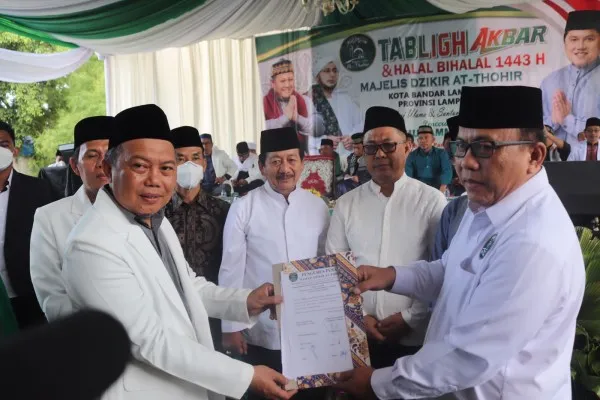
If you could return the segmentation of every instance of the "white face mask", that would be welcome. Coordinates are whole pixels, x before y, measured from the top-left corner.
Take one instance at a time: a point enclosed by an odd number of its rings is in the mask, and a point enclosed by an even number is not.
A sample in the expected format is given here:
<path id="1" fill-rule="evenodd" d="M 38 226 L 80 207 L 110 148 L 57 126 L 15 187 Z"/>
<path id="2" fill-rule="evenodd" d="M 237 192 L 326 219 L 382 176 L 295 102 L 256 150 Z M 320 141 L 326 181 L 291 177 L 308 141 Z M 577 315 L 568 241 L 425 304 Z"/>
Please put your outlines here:
<path id="1" fill-rule="evenodd" d="M 199 185 L 203 178 L 204 172 L 203 167 L 193 162 L 189 161 L 177 167 L 177 184 L 181 187 L 185 189 L 191 189 Z"/>
<path id="2" fill-rule="evenodd" d="M 13 160 L 13 154 L 9 149 L 2 147 L 0 147 L 0 171 L 4 171 L 5 170 L 12 164 Z"/>

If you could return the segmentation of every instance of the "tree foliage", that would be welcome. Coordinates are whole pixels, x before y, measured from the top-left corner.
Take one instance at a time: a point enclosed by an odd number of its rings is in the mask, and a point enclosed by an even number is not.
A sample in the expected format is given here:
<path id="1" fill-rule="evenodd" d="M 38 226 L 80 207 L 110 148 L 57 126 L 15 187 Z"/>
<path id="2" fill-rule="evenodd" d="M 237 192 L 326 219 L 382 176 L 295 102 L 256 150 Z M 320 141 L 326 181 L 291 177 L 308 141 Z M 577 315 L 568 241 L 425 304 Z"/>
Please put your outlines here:
<path id="1" fill-rule="evenodd" d="M 73 142 L 73 134 L 74 126 L 82 119 L 86 117 L 106 114 L 106 107 L 103 62 L 93 56 L 87 63 L 66 78 L 66 89 L 63 93 L 63 98 L 66 104 L 57 114 L 56 122 L 52 127 L 45 129 L 35 142 L 36 150 L 35 165 L 40 168 L 52 162 L 58 145 Z"/>
<path id="2" fill-rule="evenodd" d="M 96 115 L 105 115 L 106 109 L 103 62 L 93 57 L 76 71 L 66 77 L 51 81 L 27 84 L 0 82 L 0 119 L 8 122 L 13 126 L 17 135 L 17 141 L 28 135 L 34 139 L 36 154 L 29 166 L 30 172 L 35 175 L 39 169 L 53 162 L 58 145 L 73 142 L 73 129 L 76 123 L 83 118 Z M 0 48 L 29 53 L 50 53 L 67 50 L 60 47 L 0 31 Z"/>
<path id="3" fill-rule="evenodd" d="M 54 126 L 58 117 L 59 112 L 66 107 L 66 103 L 64 94 L 66 87 L 66 78 L 51 81 L 27 84 L 0 82 L 0 119 L 11 124 L 19 138 L 29 135 L 34 138 L 41 135 L 43 131 Z M 36 53 L 50 53 L 65 50 L 58 47 L 5 32 L 0 32 L 0 48 L 23 52 Z"/>

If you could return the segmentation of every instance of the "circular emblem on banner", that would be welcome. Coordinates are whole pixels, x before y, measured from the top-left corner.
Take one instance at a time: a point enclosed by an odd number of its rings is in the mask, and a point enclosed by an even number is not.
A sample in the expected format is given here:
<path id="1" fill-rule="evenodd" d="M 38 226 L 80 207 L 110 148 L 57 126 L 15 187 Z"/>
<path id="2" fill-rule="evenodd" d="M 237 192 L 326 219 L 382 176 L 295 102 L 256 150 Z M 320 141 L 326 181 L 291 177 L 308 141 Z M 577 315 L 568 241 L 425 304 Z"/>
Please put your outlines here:
<path id="1" fill-rule="evenodd" d="M 291 273 L 289 276 L 289 280 L 292 282 L 296 282 L 298 278 L 298 277 L 297 273 Z"/>
<path id="2" fill-rule="evenodd" d="M 376 53 L 376 47 L 374 41 L 369 36 L 362 34 L 356 34 L 351 36 L 350 36 L 343 41 L 340 48 L 340 58 L 341 62 L 346 69 L 353 72 L 362 71 L 366 69 L 372 65 L 374 61 Z"/>

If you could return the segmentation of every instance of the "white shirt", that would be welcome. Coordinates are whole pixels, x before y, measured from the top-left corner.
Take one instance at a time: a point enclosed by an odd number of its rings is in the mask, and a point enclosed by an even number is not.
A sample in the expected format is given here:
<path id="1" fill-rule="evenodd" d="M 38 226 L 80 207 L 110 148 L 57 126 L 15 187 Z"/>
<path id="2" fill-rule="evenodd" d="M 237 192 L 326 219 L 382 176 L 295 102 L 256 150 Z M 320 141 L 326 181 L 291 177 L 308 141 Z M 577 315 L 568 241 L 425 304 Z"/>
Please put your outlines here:
<path id="1" fill-rule="evenodd" d="M 336 89 L 332 91 L 332 96 L 328 100 L 336 116 L 340 130 L 343 136 L 349 136 L 355 133 L 362 132 L 364 127 L 362 117 L 363 113 L 361 113 L 360 109 L 350 95 L 346 92 Z M 311 137 L 309 141 L 309 154 L 314 155 L 319 155 L 321 137 Z M 352 148 L 347 151 L 341 142 L 336 149 L 341 158 L 346 158 L 352 152 Z"/>
<path id="2" fill-rule="evenodd" d="M 328 234 L 326 248 L 327 255 L 351 250 L 356 258 L 357 265 L 370 265 L 384 267 L 392 265 L 404 265 L 422 259 L 428 259 L 433 245 L 438 224 L 447 201 L 440 191 L 403 174 L 395 184 L 393 194 L 389 198 L 380 193 L 380 186 L 371 181 L 345 194 L 337 201 Z M 411 333 L 399 341 L 404 345 L 413 346 L 422 344 L 429 317 L 428 304 L 400 295 L 381 291 L 363 293 L 363 309 L 366 314 L 374 316 L 379 320 L 400 312 L 403 318 L 412 329 Z"/>
<path id="3" fill-rule="evenodd" d="M 568 161 L 586 161 L 587 157 L 587 148 L 588 150 L 587 142 L 582 142 L 585 144 L 574 148 L 573 148 L 567 160 Z M 597 152 L 597 161 L 600 161 L 600 145 L 599 143 L 599 148 Z"/>
<path id="4" fill-rule="evenodd" d="M 585 284 L 585 269 L 579 242 L 572 223 L 564 207 L 548 181 L 546 172 L 543 168 L 536 176 L 492 207 L 474 212 L 468 209 L 450 246 L 441 259 L 430 263 L 422 261 L 405 268 L 396 268 L 396 281 L 392 291 L 416 296 L 425 301 L 437 301 L 433 313 L 423 348 L 414 356 L 400 358 L 393 367 L 376 370 L 370 380 L 379 399 L 436 397 L 446 393 L 454 393 L 450 398 L 475 400 L 521 399 L 566 400 L 571 399 L 570 365 L 574 341 L 576 320 L 582 301 Z"/>
<path id="5" fill-rule="evenodd" d="M 13 173 L 11 170 L 7 184 L 7 190 L 1 193 L 0 194 L 0 276 L 3 282 L 9 297 L 13 298 L 17 296 L 11 284 L 6 267 L 4 252 L 6 228 L 6 220 L 8 204 Z"/>
<path id="6" fill-rule="evenodd" d="M 73 309 L 62 275 L 62 264 L 67 239 L 69 234 L 82 216 L 92 205 L 82 185 L 73 196 L 67 197 L 37 209 L 35 214 L 31 237 L 30 256 L 30 269 L 32 281 L 37 298 L 46 317 L 50 322 L 70 314 Z"/>
<path id="7" fill-rule="evenodd" d="M 268 182 L 232 204 L 224 227 L 223 254 L 219 275 L 219 285 L 225 287 L 254 289 L 265 283 L 274 281 L 272 265 L 324 255 L 324 244 L 329 221 L 329 210 L 323 201 L 308 191 L 298 188 L 288 196 L 288 201 L 280 194 L 274 191 Z M 269 313 L 263 313 L 254 327 L 247 331 L 246 340 L 251 344 L 273 350 L 280 350 L 280 337 L 276 321 L 270 320 Z M 223 332 L 241 332 L 247 325 L 226 321 L 222 321 Z"/>
<path id="8" fill-rule="evenodd" d="M 255 180 L 265 180 L 260 170 L 258 156 L 254 154 L 250 154 L 246 160 L 242 163 L 240 163 L 240 166 L 236 172 L 232 177 L 231 180 L 237 180 L 240 172 L 243 171 L 249 174 L 248 178 L 245 179 L 248 184 Z M 239 163 L 239 159 L 236 159 L 238 163 Z"/>

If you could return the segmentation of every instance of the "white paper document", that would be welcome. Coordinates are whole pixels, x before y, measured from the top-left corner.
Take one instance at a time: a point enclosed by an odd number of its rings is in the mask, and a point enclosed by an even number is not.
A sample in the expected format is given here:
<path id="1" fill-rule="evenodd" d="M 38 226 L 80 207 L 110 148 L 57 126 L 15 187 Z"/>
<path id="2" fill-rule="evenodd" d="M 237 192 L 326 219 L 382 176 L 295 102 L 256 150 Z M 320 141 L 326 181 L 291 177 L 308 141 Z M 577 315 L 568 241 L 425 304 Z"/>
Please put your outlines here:
<path id="1" fill-rule="evenodd" d="M 283 375 L 292 379 L 303 376 L 340 372 L 353 369 L 353 365 L 339 279 L 335 267 L 300 272 L 288 273 L 281 272 L 281 287 L 284 300 L 281 311 L 282 361 Z"/>

